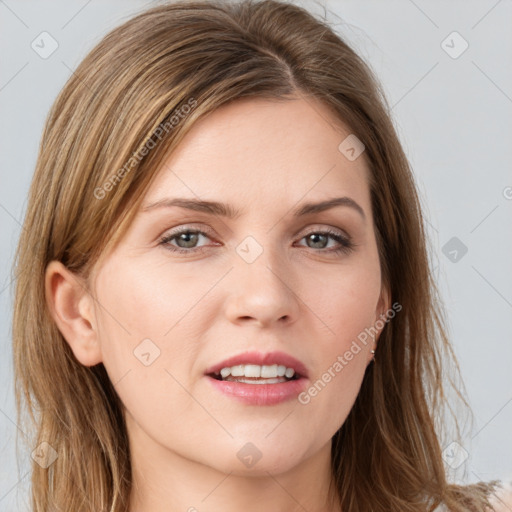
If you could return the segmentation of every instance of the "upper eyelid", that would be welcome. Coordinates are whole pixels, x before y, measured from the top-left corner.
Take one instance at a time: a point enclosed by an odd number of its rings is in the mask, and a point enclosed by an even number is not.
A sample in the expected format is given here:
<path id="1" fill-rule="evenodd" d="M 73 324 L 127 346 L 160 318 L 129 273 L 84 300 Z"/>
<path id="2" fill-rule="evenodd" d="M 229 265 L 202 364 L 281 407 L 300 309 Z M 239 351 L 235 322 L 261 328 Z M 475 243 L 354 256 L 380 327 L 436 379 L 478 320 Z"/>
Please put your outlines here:
<path id="1" fill-rule="evenodd" d="M 179 225 L 163 233 L 159 238 L 160 241 L 164 239 L 171 240 L 183 232 L 201 232 L 198 234 L 203 234 L 208 236 L 208 238 L 215 238 L 215 233 L 213 229 L 203 224 L 195 225 L 190 225 L 186 223 L 185 224 Z M 300 240 L 312 233 L 319 233 L 323 232 L 328 234 L 331 236 L 336 235 L 346 239 L 348 242 L 353 243 L 352 236 L 345 230 L 336 227 L 323 225 L 324 226 L 314 225 L 307 230 L 300 238 Z M 298 230 L 300 231 L 294 236 L 298 236 L 302 230 Z M 329 234 L 328 231 L 333 231 L 334 233 Z"/>
<path id="2" fill-rule="evenodd" d="M 184 231 L 204 231 L 205 234 L 213 234 L 216 232 L 214 230 L 206 225 L 202 224 L 194 225 L 185 223 L 166 230 L 162 236 L 166 236 Z M 328 225 L 317 224 L 308 229 L 307 233 L 320 231 L 327 230 L 332 230 L 336 231 L 345 236 L 350 237 L 350 234 L 344 229 Z M 297 232 L 298 235 L 302 230 L 307 228 L 303 228 Z"/>
<path id="3" fill-rule="evenodd" d="M 328 249 L 324 248 L 317 252 L 321 254 L 336 256 L 343 254 L 348 255 L 352 253 L 360 244 L 348 234 L 339 234 L 339 228 L 324 227 L 326 228 L 312 228 L 297 239 L 299 241 L 304 240 L 309 234 L 316 233 L 321 233 L 335 241 L 338 245 L 338 247 Z M 204 246 L 189 248 L 182 248 L 174 246 L 172 243 L 181 233 L 192 232 L 196 234 L 203 234 L 212 239 L 207 231 L 199 228 L 194 228 L 183 224 L 182 226 L 175 228 L 174 232 L 167 233 L 161 236 L 158 245 L 174 253 L 183 253 L 183 255 L 189 254 L 191 256 L 195 254 L 200 254 L 211 246 Z M 220 244 L 214 239 L 213 243 L 218 246 Z"/>

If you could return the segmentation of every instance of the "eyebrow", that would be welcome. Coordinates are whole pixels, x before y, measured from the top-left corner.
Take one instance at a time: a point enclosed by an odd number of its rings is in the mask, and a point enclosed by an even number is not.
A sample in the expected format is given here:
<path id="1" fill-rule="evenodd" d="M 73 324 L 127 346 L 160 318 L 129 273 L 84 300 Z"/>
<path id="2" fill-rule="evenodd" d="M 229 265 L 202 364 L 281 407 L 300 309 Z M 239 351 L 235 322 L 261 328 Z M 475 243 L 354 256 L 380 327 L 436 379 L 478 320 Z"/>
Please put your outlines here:
<path id="1" fill-rule="evenodd" d="M 165 198 L 146 205 L 142 207 L 142 211 L 145 212 L 161 208 L 179 207 L 192 210 L 234 219 L 241 215 L 241 211 L 228 204 L 214 201 L 209 201 L 190 198 Z M 293 214 L 296 218 L 317 213 L 341 206 L 349 207 L 357 211 L 365 221 L 366 217 L 364 210 L 356 201 L 349 197 L 343 196 L 322 201 L 315 203 L 305 203 L 294 209 Z"/>

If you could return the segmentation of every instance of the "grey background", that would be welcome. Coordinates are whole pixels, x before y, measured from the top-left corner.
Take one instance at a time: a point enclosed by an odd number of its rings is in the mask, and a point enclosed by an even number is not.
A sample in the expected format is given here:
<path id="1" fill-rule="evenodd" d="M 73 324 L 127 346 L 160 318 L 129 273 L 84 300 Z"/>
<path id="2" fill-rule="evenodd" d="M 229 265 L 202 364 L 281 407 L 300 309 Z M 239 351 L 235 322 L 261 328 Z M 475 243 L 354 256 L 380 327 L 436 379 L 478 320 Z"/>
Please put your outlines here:
<path id="1" fill-rule="evenodd" d="M 404 148 L 413 166 L 435 250 L 433 263 L 447 310 L 451 336 L 476 420 L 463 445 L 469 457 L 455 470 L 450 467 L 466 453 L 459 447 L 447 455 L 447 466 L 454 481 L 469 481 L 497 479 L 512 480 L 512 268 L 512 143 L 512 30 L 512 2 L 508 0 L 455 1 L 437 0 L 356 1 L 320 0 L 339 33 L 369 62 L 384 86 Z M 15 449 L 16 427 L 12 377 L 11 325 L 12 293 L 10 266 L 20 229 L 44 120 L 53 100 L 79 62 L 104 34 L 153 1 L 30 1 L 0 0 L 0 143 L 1 151 L 0 222 L 2 237 L 0 245 L 0 346 L 2 350 L 0 369 L 0 511 L 27 509 L 28 464 L 31 454 L 21 452 L 18 469 Z M 30 46 L 43 31 L 49 32 L 59 45 L 53 54 L 44 60 Z M 457 31 L 470 46 L 454 59 L 444 50 L 459 52 L 464 42 L 451 32 Z M 322 15 L 322 6 L 305 0 L 296 3 Z M 462 243 L 468 251 L 462 256 Z"/>

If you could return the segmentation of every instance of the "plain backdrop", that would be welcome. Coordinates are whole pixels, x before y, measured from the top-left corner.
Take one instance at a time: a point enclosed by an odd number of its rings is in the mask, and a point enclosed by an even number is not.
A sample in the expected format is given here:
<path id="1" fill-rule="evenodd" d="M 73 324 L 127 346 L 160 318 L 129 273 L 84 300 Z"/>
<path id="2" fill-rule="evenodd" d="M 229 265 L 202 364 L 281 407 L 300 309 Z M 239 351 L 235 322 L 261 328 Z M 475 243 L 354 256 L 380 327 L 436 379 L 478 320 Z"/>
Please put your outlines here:
<path id="1" fill-rule="evenodd" d="M 497 479 L 512 480 L 512 122 L 512 2 L 508 0 L 451 1 L 443 0 L 320 0 L 318 4 L 306 0 L 296 3 L 321 16 L 325 13 L 340 35 L 369 63 L 384 87 L 402 143 L 414 170 L 434 249 L 432 262 L 447 311 L 451 336 L 475 419 L 473 428 L 466 436 L 463 446 L 444 446 L 447 468 L 454 480 L 472 481 Z M 11 324 L 13 291 L 11 269 L 12 258 L 26 209 L 27 194 L 35 163 L 39 141 L 46 115 L 57 94 L 85 54 L 110 30 L 153 2 L 110 0 L 37 1 L 0 0 L 0 177 L 0 330 L 0 511 L 27 510 L 30 452 L 21 452 L 17 463 L 15 446 L 16 434 L 23 435 L 16 423 L 13 386 Z M 33 47 L 45 36 L 47 52 L 57 43 L 55 51 L 44 59 Z"/>

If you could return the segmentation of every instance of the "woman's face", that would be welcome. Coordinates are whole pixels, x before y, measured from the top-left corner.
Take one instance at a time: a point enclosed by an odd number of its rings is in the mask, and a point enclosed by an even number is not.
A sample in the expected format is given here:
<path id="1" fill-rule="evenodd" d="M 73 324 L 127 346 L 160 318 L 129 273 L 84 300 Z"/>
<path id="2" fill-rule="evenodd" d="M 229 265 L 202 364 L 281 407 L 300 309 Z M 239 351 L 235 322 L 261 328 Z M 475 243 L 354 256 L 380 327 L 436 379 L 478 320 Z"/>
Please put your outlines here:
<path id="1" fill-rule="evenodd" d="M 344 422 L 356 398 L 374 345 L 372 338 L 363 335 L 390 306 L 381 290 L 381 278 L 364 156 L 350 150 L 350 131 L 339 129 L 327 108 L 316 100 L 271 101 L 248 99 L 225 106 L 198 122 L 159 172 L 127 234 L 94 275 L 95 315 L 101 359 L 125 407 L 128 430 L 132 444 L 175 455 L 224 471 L 237 474 L 285 471 L 330 446 L 330 439 Z M 278 383 L 257 383 L 248 375 L 265 365 L 264 375 L 274 375 L 274 364 L 294 369 L 302 378 Z M 238 213 L 234 217 L 222 214 L 218 205 L 212 214 L 205 206 L 194 208 L 168 204 L 175 199 L 215 202 Z M 235 363 L 256 364 L 238 369 L 249 374 L 229 376 L 223 381 L 206 374 L 211 370 L 240 365 Z M 351 198 L 338 206 L 297 215 L 305 206 L 341 197 Z M 253 354 L 239 361 L 222 362 L 248 352 Z M 232 382 L 247 377 L 247 383 Z M 354 245 L 346 249 L 347 239 Z"/>

